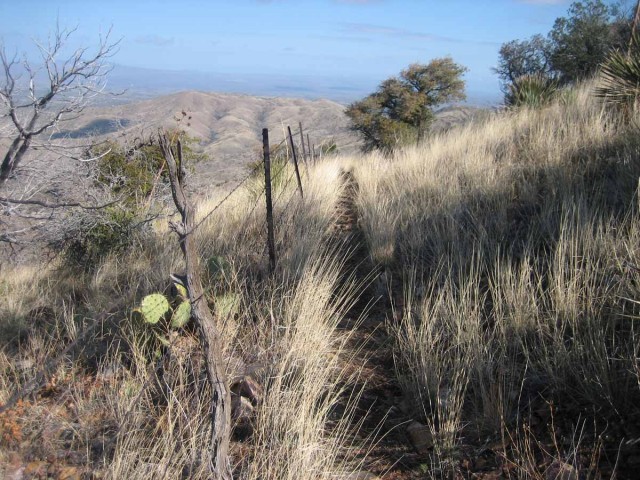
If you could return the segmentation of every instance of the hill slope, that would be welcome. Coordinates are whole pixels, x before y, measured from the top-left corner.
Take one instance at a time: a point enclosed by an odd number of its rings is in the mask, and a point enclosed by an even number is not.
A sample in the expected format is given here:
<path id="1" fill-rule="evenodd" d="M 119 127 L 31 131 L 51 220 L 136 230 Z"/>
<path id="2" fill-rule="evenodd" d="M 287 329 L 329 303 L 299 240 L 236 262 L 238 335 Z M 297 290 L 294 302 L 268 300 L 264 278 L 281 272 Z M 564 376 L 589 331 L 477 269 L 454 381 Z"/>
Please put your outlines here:
<path id="1" fill-rule="evenodd" d="M 178 125 L 190 135 L 197 138 L 201 149 L 209 157 L 208 161 L 197 165 L 194 180 L 196 187 L 219 185 L 235 180 L 244 174 L 244 167 L 260 155 L 262 143 L 261 130 L 269 127 L 272 143 L 278 143 L 283 137 L 283 126 L 290 125 L 295 133 L 298 129 L 298 123 L 302 121 L 305 132 L 309 134 L 312 143 L 318 145 L 324 142 L 334 141 L 342 153 L 354 152 L 358 145 L 357 139 L 348 129 L 348 120 L 343 114 L 344 106 L 328 100 L 311 100 L 284 98 L 275 98 L 190 91 L 112 107 L 87 109 L 81 118 L 66 124 L 58 136 L 76 138 L 93 135 L 101 139 L 117 134 L 131 137 L 155 133 L 159 127 L 174 128 L 178 126 L 176 119 L 183 117 L 182 112 L 187 114 Z"/>
<path id="2" fill-rule="evenodd" d="M 305 197 L 299 197 L 294 182 L 277 182 L 273 188 L 277 264 L 270 272 L 265 246 L 265 207 L 259 178 L 220 204 L 213 198 L 199 205 L 199 226 L 193 231 L 206 271 L 200 275 L 221 336 L 227 374 L 235 383 L 235 426 L 231 452 L 236 478 L 322 480 L 357 478 L 400 480 L 431 478 L 635 478 L 640 464 L 640 355 L 636 321 L 640 316 L 640 211 L 638 207 L 639 143 L 636 127 L 593 99 L 590 88 L 580 88 L 569 99 L 541 109 L 504 112 L 441 134 L 389 157 L 375 153 L 327 159 L 304 171 Z M 13 479 L 30 470 L 70 479 L 69 473 L 105 478 L 210 478 L 200 455 L 207 449 L 208 390 L 202 383 L 203 364 L 194 328 L 171 331 L 167 324 L 142 325 L 131 312 L 149 292 L 168 292 L 169 275 L 184 268 L 179 245 L 164 219 L 123 248 L 81 267 L 61 260 L 45 265 L 6 267 L 0 287 L 0 404 L 0 474 Z M 280 178 L 293 177 L 289 164 Z"/>

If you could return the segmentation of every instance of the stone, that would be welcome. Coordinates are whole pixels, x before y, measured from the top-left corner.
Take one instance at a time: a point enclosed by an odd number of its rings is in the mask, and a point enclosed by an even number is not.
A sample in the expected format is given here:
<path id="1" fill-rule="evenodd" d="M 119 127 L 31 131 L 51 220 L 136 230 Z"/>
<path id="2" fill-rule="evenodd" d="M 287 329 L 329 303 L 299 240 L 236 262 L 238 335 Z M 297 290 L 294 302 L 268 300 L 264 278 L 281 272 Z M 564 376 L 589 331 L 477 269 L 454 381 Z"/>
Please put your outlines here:
<path id="1" fill-rule="evenodd" d="M 243 396 L 232 395 L 231 402 L 231 413 L 233 420 L 239 423 L 250 421 L 254 414 L 254 407 L 250 400 Z"/>
<path id="2" fill-rule="evenodd" d="M 264 394 L 263 388 L 254 380 L 249 376 L 244 376 L 242 379 L 234 383 L 231 387 L 231 392 L 238 396 L 247 398 L 255 406 L 261 402 Z"/>
<path id="3" fill-rule="evenodd" d="M 35 478 L 46 477 L 48 467 L 48 463 L 44 461 L 32 461 L 27 464 L 24 469 L 23 473 L 26 478 Z"/>
<path id="4" fill-rule="evenodd" d="M 337 479 L 342 480 L 380 480 L 380 477 L 372 473 L 365 471 L 358 471 L 339 476 Z"/>
<path id="5" fill-rule="evenodd" d="M 81 473 L 79 469 L 75 467 L 69 466 L 65 466 L 67 467 L 62 467 L 58 473 L 57 480 L 81 480 Z"/>
<path id="6" fill-rule="evenodd" d="M 433 435 L 430 428 L 416 421 L 413 421 L 407 426 L 406 431 L 412 445 L 416 451 L 418 453 L 422 455 L 427 454 L 429 450 L 433 447 Z"/>

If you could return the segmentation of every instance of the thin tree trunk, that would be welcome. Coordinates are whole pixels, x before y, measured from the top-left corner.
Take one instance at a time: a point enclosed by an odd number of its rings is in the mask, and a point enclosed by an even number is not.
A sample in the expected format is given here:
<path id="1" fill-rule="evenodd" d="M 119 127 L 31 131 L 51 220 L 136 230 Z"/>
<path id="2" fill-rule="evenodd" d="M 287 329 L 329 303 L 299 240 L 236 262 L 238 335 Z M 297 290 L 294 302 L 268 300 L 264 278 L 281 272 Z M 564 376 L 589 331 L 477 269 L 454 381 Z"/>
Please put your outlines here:
<path id="1" fill-rule="evenodd" d="M 172 228 L 178 235 L 186 267 L 186 286 L 192 309 L 192 315 L 199 329 L 200 342 L 206 359 L 207 375 L 212 391 L 212 401 L 210 411 L 211 430 L 209 460 L 210 469 L 215 479 L 230 480 L 232 476 L 229 458 L 229 443 L 231 426 L 230 411 L 230 391 L 223 368 L 224 363 L 220 341 L 220 336 L 213 316 L 206 301 L 200 275 L 200 267 L 194 235 L 194 211 L 183 190 L 182 164 L 182 154 L 180 142 L 177 147 L 178 161 L 177 163 L 166 135 L 160 135 L 160 145 L 168 167 L 174 202 L 181 216 L 181 222 L 171 224 Z"/>
<path id="2" fill-rule="evenodd" d="M 18 135 L 13 141 L 5 155 L 0 168 L 0 184 L 4 183 L 12 173 L 24 154 L 30 142 L 29 138 L 25 139 Z"/>

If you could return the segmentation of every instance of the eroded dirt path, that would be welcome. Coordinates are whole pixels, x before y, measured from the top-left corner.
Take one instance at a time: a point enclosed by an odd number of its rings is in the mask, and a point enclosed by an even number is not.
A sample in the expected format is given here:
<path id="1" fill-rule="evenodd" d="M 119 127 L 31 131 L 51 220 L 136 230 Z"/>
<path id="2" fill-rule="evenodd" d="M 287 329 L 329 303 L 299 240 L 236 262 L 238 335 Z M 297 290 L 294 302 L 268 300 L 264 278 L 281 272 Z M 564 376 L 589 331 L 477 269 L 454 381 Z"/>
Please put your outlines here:
<path id="1" fill-rule="evenodd" d="M 340 328 L 351 331 L 350 344 L 358 353 L 354 361 L 362 370 L 362 392 L 355 421 L 364 421 L 359 436 L 373 440 L 372 450 L 368 454 L 363 468 L 385 480 L 424 478 L 420 471 L 420 458 L 412 447 L 406 434 L 406 427 L 411 420 L 404 411 L 402 393 L 395 374 L 393 355 L 393 342 L 385 326 L 385 321 L 392 316 L 391 302 L 386 287 L 381 279 L 381 271 L 371 261 L 365 235 L 359 224 L 359 214 L 357 205 L 358 185 L 352 173 L 347 171 L 342 173 L 343 191 L 337 205 L 337 214 L 334 229 L 334 239 L 349 256 L 344 271 L 344 282 L 353 279 L 363 283 L 362 293 L 357 303 L 345 318 Z"/>

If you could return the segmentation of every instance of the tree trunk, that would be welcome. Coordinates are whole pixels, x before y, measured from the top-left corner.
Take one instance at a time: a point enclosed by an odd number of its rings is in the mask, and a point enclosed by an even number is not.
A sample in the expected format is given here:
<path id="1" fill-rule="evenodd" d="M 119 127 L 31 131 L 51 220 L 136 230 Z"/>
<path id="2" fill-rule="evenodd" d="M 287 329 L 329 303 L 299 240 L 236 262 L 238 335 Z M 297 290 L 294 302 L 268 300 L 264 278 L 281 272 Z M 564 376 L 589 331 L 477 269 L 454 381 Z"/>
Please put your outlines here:
<path id="1" fill-rule="evenodd" d="M 181 222 L 172 224 L 172 228 L 178 235 L 186 267 L 186 286 L 192 309 L 192 315 L 199 329 L 200 342 L 206 359 L 207 375 L 212 391 L 212 401 L 210 410 L 211 432 L 208 463 L 215 479 L 230 480 L 232 476 L 229 458 L 229 443 L 231 426 L 230 411 L 230 391 L 223 367 L 224 363 L 219 333 L 213 316 L 206 301 L 200 275 L 200 267 L 194 235 L 195 220 L 193 208 L 189 203 L 183 189 L 181 145 L 178 141 L 178 163 L 173 155 L 169 142 L 165 135 L 160 135 L 160 143 L 168 168 L 174 202 L 181 216 Z"/>
<path id="2" fill-rule="evenodd" d="M 0 167 L 0 185 L 4 183 L 9 177 L 16 167 L 29 146 L 30 140 L 29 136 L 26 139 L 21 136 L 17 136 L 13 141 L 4 157 L 4 158 Z"/>

